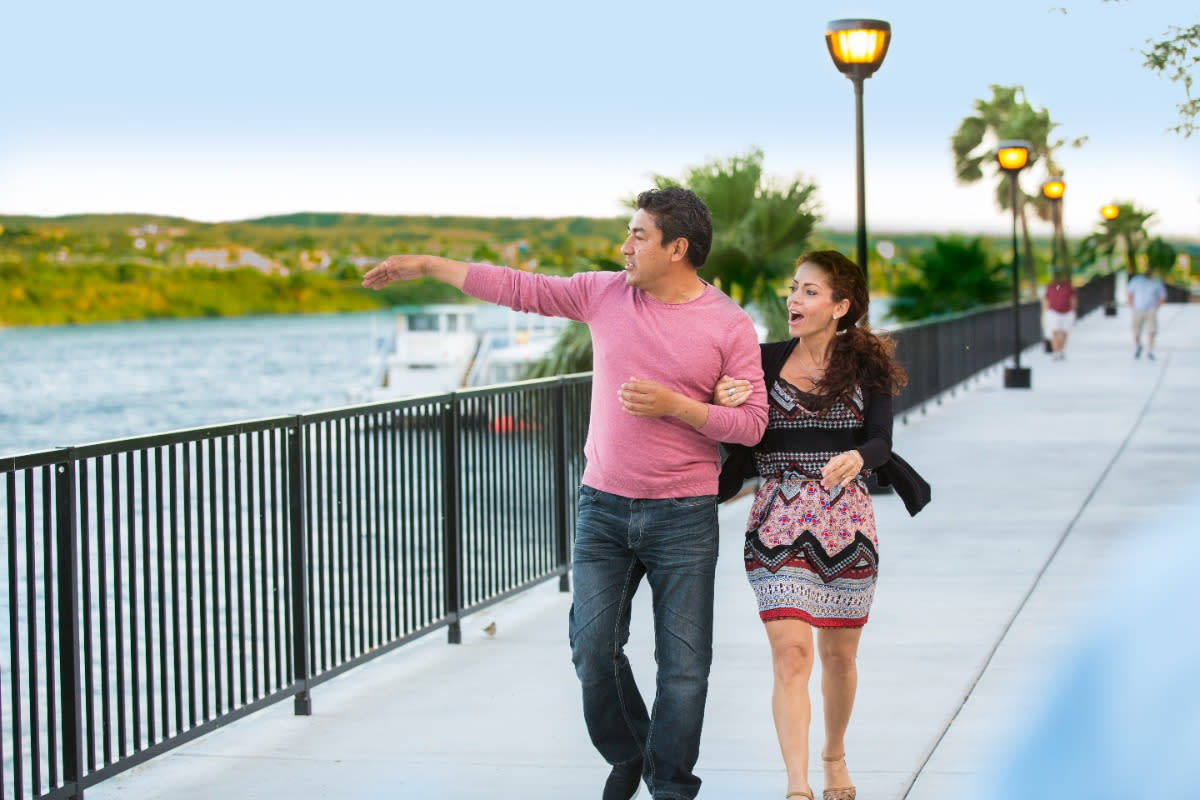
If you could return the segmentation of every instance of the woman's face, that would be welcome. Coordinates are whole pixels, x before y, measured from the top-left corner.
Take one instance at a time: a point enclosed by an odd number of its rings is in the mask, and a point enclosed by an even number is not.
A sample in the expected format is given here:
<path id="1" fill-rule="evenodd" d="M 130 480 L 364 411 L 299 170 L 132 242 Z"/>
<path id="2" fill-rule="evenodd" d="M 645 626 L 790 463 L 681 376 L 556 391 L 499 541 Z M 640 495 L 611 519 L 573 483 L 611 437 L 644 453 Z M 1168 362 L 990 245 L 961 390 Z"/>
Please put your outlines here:
<path id="1" fill-rule="evenodd" d="M 789 314 L 789 335 L 800 338 L 820 333 L 833 334 L 836 330 L 837 320 L 849 310 L 850 301 L 846 299 L 837 302 L 833 301 L 833 291 L 826 272 L 817 265 L 803 261 L 796 270 L 787 302 Z"/>

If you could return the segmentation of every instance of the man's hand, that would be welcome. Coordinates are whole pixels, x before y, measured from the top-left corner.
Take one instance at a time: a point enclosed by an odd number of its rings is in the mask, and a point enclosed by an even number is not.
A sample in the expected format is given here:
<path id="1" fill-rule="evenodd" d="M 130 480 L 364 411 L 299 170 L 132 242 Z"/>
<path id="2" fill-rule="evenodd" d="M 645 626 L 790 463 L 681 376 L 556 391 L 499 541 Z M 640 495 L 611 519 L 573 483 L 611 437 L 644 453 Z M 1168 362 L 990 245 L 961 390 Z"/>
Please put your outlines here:
<path id="1" fill-rule="evenodd" d="M 403 280 L 412 280 L 428 274 L 429 265 L 427 257 L 423 255 L 393 255 L 382 261 L 363 276 L 362 285 L 367 288 L 374 289 L 379 289 L 394 281 Z"/>
<path id="2" fill-rule="evenodd" d="M 703 428 L 708 419 L 708 405 L 668 388 L 658 382 L 631 377 L 628 381 L 622 384 L 618 391 L 618 399 L 624 411 L 632 416 L 654 418 L 669 416 L 679 420 L 697 429 Z"/>
<path id="3" fill-rule="evenodd" d="M 625 412 L 634 416 L 655 418 L 673 415 L 677 409 L 678 394 L 655 381 L 631 378 L 618 389 L 618 397 Z"/>

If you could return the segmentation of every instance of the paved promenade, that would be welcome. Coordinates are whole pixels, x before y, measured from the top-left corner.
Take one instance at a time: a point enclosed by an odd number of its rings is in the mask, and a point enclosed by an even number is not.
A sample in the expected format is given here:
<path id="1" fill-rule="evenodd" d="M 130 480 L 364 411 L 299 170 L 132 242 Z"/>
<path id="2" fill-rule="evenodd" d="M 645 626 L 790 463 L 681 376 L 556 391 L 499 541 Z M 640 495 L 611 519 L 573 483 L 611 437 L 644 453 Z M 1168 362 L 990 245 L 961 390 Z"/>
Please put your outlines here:
<path id="1" fill-rule="evenodd" d="M 1192 409 L 1200 391 L 1200 304 L 1162 309 L 1157 361 L 1133 360 L 1128 313 L 1110 319 L 1097 312 L 1080 322 L 1071 336 L 1067 360 L 1055 363 L 1037 347 L 1022 358 L 1033 369 L 1033 390 L 1005 390 L 997 368 L 896 427 L 896 449 L 933 484 L 933 504 L 911 519 L 895 495 L 877 498 L 882 575 L 860 653 L 860 690 L 848 738 L 849 765 L 863 800 L 966 798 L 1002 737 L 1036 704 L 1039 689 L 1097 590 L 1107 551 L 1156 510 L 1193 503 L 1200 460 L 1200 421 Z M 89 799 L 203 799 L 426 798 L 433 800 L 597 799 L 607 770 L 585 736 L 566 636 L 569 595 L 558 593 L 555 581 L 464 620 L 462 645 L 447 646 L 442 631 L 315 689 L 312 717 L 293 717 L 290 702 L 268 709 L 87 791 Z M 785 782 L 769 710 L 771 670 L 767 645 L 741 565 L 742 530 L 750 499 L 744 498 L 721 508 L 723 540 L 717 587 L 716 649 L 701 757 L 702 799 L 782 799 Z M 634 612 L 630 656 L 647 698 L 653 693 L 649 593 L 644 585 Z M 813 783 L 819 798 L 821 715 L 818 674 L 814 674 Z"/>

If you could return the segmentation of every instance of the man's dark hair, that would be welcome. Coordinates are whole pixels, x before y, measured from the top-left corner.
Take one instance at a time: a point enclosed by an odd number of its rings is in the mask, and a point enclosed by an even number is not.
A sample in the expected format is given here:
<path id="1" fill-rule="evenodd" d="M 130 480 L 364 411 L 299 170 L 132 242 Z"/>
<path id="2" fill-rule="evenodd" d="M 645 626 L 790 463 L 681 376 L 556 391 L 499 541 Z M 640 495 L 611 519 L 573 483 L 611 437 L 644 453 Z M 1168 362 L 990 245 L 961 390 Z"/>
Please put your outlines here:
<path id="1" fill-rule="evenodd" d="M 706 262 L 712 243 L 712 225 L 710 213 L 706 205 L 695 193 L 681 187 L 671 186 L 666 188 L 646 190 L 637 196 L 637 207 L 652 215 L 662 233 L 662 242 L 664 246 L 677 239 L 684 238 L 688 243 L 686 255 L 690 265 L 698 269 Z"/>

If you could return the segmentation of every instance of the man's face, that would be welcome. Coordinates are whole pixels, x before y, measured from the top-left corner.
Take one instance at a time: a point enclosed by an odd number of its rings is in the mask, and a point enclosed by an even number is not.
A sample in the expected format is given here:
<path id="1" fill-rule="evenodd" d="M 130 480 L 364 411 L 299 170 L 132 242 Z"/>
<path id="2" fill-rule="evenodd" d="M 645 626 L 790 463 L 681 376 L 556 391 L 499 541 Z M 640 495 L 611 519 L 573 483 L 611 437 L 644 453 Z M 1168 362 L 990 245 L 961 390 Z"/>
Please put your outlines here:
<path id="1" fill-rule="evenodd" d="M 625 273 L 627 284 L 636 288 L 647 289 L 652 286 L 671 270 L 672 243 L 662 243 L 662 234 L 654 217 L 643 209 L 639 209 L 633 216 L 629 224 L 628 235 L 621 249 L 625 259 Z"/>

